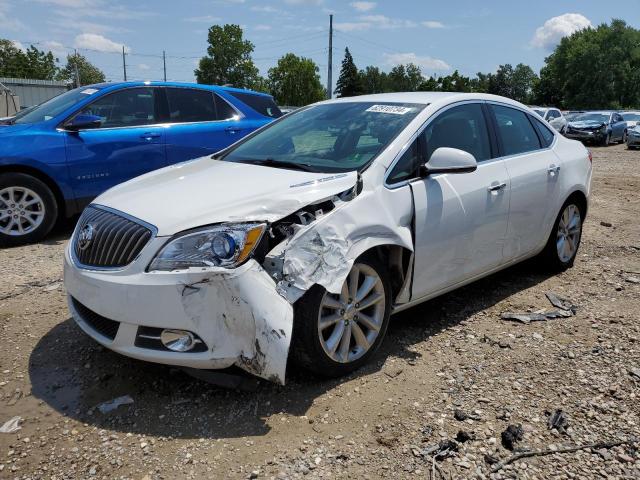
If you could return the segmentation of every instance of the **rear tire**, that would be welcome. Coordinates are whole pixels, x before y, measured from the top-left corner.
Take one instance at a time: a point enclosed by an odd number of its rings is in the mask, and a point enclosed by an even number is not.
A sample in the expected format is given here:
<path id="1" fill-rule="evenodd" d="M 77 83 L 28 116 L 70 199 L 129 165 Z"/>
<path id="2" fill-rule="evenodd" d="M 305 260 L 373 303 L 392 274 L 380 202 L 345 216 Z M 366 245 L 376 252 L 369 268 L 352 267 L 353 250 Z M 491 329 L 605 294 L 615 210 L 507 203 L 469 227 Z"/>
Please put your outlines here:
<path id="1" fill-rule="evenodd" d="M 30 175 L 19 173 L 0 174 L 0 247 L 11 247 L 36 242 L 44 238 L 54 226 L 58 216 L 58 206 L 54 194 L 44 182 Z"/>
<path id="2" fill-rule="evenodd" d="M 582 225 L 584 217 L 584 210 L 580 202 L 577 202 L 574 198 L 570 198 L 564 203 L 557 217 L 546 245 L 540 256 L 544 261 L 549 270 L 554 271 L 563 271 L 573 266 L 580 245 L 582 230 Z"/>
<path id="3" fill-rule="evenodd" d="M 316 374 L 327 377 L 340 377 L 356 370 L 369 361 L 382 343 L 388 326 L 391 309 L 391 287 L 386 270 L 376 258 L 360 257 L 354 264 L 340 295 L 328 293 L 323 287 L 315 284 L 295 305 L 294 325 L 291 352 L 292 359 L 295 364 Z M 357 277 L 357 287 L 352 287 L 353 277 Z"/>

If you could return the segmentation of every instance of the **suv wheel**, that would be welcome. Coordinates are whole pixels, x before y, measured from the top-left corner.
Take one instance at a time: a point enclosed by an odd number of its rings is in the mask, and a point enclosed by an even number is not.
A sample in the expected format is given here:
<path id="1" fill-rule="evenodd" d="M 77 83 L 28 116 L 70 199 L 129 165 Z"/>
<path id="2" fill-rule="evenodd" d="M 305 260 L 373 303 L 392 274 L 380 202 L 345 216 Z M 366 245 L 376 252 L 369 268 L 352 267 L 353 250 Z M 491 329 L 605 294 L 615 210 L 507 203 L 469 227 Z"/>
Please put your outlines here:
<path id="1" fill-rule="evenodd" d="M 551 270 L 558 271 L 562 271 L 572 267 L 578 250 L 581 239 L 583 216 L 580 206 L 574 200 L 570 199 L 563 206 L 556 220 L 546 246 L 541 255 L 546 258 L 547 263 Z"/>
<path id="2" fill-rule="evenodd" d="M 40 180 L 27 174 L 17 173 L 0 174 L 0 247 L 10 247 L 38 241 L 45 237 L 53 227 L 57 218 L 58 209 L 55 197 L 49 188 Z"/>
<path id="3" fill-rule="evenodd" d="M 296 303 L 292 349 L 292 358 L 300 366 L 319 375 L 330 377 L 337 377 L 350 373 L 366 363 L 379 347 L 385 335 L 391 311 L 391 288 L 386 271 L 376 259 L 363 257 L 356 261 L 342 288 L 342 292 L 338 295 L 327 292 L 324 288 L 318 285 L 314 286 Z"/>

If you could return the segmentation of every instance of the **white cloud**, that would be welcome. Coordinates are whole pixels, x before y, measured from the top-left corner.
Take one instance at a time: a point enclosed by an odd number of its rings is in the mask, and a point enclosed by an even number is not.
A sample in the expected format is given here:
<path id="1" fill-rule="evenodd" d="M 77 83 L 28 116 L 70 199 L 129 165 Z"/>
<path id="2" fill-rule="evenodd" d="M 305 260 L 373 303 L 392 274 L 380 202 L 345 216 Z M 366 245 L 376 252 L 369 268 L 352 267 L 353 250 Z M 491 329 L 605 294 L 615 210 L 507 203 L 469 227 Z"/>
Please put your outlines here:
<path id="1" fill-rule="evenodd" d="M 11 42 L 15 48 L 16 48 L 22 51 L 26 51 L 26 47 L 20 42 L 16 40 L 12 40 Z"/>
<path id="2" fill-rule="evenodd" d="M 279 12 L 279 10 L 271 6 L 253 6 L 249 8 L 251 11 L 267 13 L 275 13 Z"/>
<path id="3" fill-rule="evenodd" d="M 81 49 L 87 49 L 96 50 L 102 52 L 122 52 L 123 44 L 115 42 L 101 35 L 89 33 L 84 33 L 75 37 L 74 47 Z M 125 46 L 125 52 L 130 53 L 130 47 Z"/>
<path id="4" fill-rule="evenodd" d="M 420 23 L 427 28 L 434 29 L 438 29 L 445 28 L 444 24 L 438 21 L 424 21 Z"/>
<path id="5" fill-rule="evenodd" d="M 323 0 L 284 0 L 286 4 L 293 5 L 318 5 L 322 4 Z"/>
<path id="6" fill-rule="evenodd" d="M 68 49 L 61 43 L 57 41 L 46 41 L 42 43 L 42 50 L 46 51 L 50 51 L 58 57 L 65 57 L 68 53 Z"/>
<path id="7" fill-rule="evenodd" d="M 363 12 L 369 11 L 375 8 L 377 4 L 376 2 L 366 1 L 354 1 L 356 2 L 351 2 L 350 5 L 352 7 L 356 10 Z"/>
<path id="8" fill-rule="evenodd" d="M 371 28 L 371 24 L 364 22 L 339 22 L 334 24 L 334 28 L 338 31 L 346 32 L 366 30 Z"/>
<path id="9" fill-rule="evenodd" d="M 184 21 L 198 23 L 216 23 L 221 21 L 222 19 L 220 17 L 216 17 L 211 15 L 205 15 L 203 16 L 198 16 L 185 18 Z"/>
<path id="10" fill-rule="evenodd" d="M 14 15 L 10 13 L 10 6 L 8 3 L 4 3 L 0 0 L 0 31 L 4 30 L 15 31 L 21 30 L 25 28 L 25 25 L 18 19 Z"/>
<path id="11" fill-rule="evenodd" d="M 412 63 L 417 65 L 427 70 L 450 70 L 451 66 L 442 60 L 428 56 L 419 56 L 412 52 L 408 53 L 383 54 L 387 65 L 394 65 Z"/>
<path id="12" fill-rule="evenodd" d="M 137 65 L 137 68 L 142 71 L 147 71 L 151 69 L 152 68 L 148 65 L 143 63 L 141 63 Z"/>
<path id="13" fill-rule="evenodd" d="M 575 13 L 569 13 L 554 17 L 546 21 L 542 26 L 537 28 L 535 33 L 531 41 L 531 45 L 535 47 L 550 49 L 557 45 L 563 37 L 568 36 L 577 31 L 592 26 L 590 20 L 581 14 Z"/>
<path id="14" fill-rule="evenodd" d="M 269 25 L 263 24 L 259 24 L 254 27 L 254 30 L 259 31 L 268 31 L 272 29 L 273 28 Z"/>

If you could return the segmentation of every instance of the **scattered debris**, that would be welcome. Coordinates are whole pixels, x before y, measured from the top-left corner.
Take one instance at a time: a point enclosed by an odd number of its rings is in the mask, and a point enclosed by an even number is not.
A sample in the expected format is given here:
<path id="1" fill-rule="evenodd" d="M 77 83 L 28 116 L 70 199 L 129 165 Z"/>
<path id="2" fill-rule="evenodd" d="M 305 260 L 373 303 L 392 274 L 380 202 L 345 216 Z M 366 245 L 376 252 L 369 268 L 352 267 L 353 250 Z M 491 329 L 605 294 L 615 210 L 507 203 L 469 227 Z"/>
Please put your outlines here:
<path id="1" fill-rule="evenodd" d="M 0 428 L 0 433 L 13 433 L 19 431 L 22 427 L 19 425 L 23 418 L 19 416 L 15 416 L 9 420 L 4 423 Z"/>
<path id="2" fill-rule="evenodd" d="M 548 424 L 549 429 L 556 429 L 559 433 L 567 434 L 566 429 L 569 425 L 568 416 L 562 409 L 556 409 L 553 413 L 549 415 Z"/>
<path id="3" fill-rule="evenodd" d="M 602 221 L 601 220 L 600 225 L 605 227 L 610 228 L 613 226 L 612 223 L 604 221 Z"/>
<path id="4" fill-rule="evenodd" d="M 457 408 L 454 412 L 454 418 L 459 421 L 464 421 L 468 419 L 474 420 L 478 421 L 481 420 L 481 416 L 474 413 L 467 413 Z"/>
<path id="5" fill-rule="evenodd" d="M 472 440 L 476 437 L 473 434 L 473 433 L 462 430 L 460 430 L 457 434 L 455 438 L 456 441 L 460 443 L 464 443 L 470 440 Z"/>
<path id="6" fill-rule="evenodd" d="M 545 292 L 545 294 L 550 303 L 557 308 L 567 311 L 569 311 L 575 314 L 577 310 L 577 306 L 570 300 L 555 294 L 552 292 Z"/>
<path id="7" fill-rule="evenodd" d="M 399 367 L 395 367 L 395 368 L 384 369 L 384 374 L 388 376 L 390 378 L 394 378 L 401 374 L 403 371 L 403 369 Z"/>
<path id="8" fill-rule="evenodd" d="M 632 368 L 630 369 L 629 370 L 629 374 L 633 376 L 631 377 L 635 377 L 635 379 L 640 380 L 640 368 Z"/>
<path id="9" fill-rule="evenodd" d="M 483 342 L 488 344 L 492 346 L 498 346 L 501 348 L 506 348 L 511 349 L 513 348 L 511 344 L 507 342 L 502 340 L 498 341 L 492 338 L 485 334 L 482 339 Z"/>
<path id="10" fill-rule="evenodd" d="M 506 449 L 510 450 L 514 450 L 516 443 L 520 441 L 524 438 L 524 430 L 520 424 L 514 425 L 512 424 L 507 427 L 507 429 L 501 433 L 502 444 Z"/>
<path id="11" fill-rule="evenodd" d="M 396 445 L 398 441 L 398 438 L 394 436 L 377 436 L 376 439 L 377 443 L 386 447 L 390 448 Z"/>
<path id="12" fill-rule="evenodd" d="M 640 278 L 635 276 L 629 276 L 625 277 L 625 279 L 626 282 L 636 284 L 640 284 Z"/>
<path id="13" fill-rule="evenodd" d="M 607 449 L 623 445 L 634 445 L 640 442 L 638 438 L 632 437 L 627 439 L 613 442 L 602 442 L 580 445 L 569 447 L 540 450 L 533 450 L 520 452 L 500 462 L 495 463 L 491 468 L 492 472 L 496 472 L 508 465 L 523 458 L 556 454 L 563 453 L 570 453 L 586 449 L 598 450 Z"/>
<path id="14" fill-rule="evenodd" d="M 505 320 L 513 320 L 518 321 L 525 324 L 528 324 L 534 321 L 544 321 L 548 319 L 544 314 L 536 313 L 520 313 L 506 312 L 501 314 L 501 318 Z"/>
<path id="15" fill-rule="evenodd" d="M 118 397 L 109 401 L 104 402 L 97 406 L 101 413 L 105 414 L 110 412 L 116 409 L 122 405 L 133 404 L 134 402 L 133 398 L 128 395 L 123 395 L 125 396 Z"/>

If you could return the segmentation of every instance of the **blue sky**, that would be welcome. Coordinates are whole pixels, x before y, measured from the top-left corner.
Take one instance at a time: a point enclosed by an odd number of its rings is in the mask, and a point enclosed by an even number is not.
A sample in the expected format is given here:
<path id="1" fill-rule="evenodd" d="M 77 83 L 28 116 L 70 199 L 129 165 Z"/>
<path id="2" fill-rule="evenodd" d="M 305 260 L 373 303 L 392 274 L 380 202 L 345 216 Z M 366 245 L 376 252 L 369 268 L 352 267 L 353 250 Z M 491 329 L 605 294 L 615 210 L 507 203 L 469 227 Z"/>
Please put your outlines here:
<path id="1" fill-rule="evenodd" d="M 40 49 L 51 49 L 61 59 L 75 47 L 105 72 L 109 80 L 122 80 L 122 59 L 118 53 L 124 44 L 126 49 L 129 79 L 162 79 L 162 50 L 167 52 L 167 78 L 181 81 L 192 81 L 197 59 L 205 53 L 207 30 L 211 24 L 236 23 L 243 27 L 246 37 L 255 44 L 254 60 L 263 75 L 285 53 L 290 52 L 312 58 L 320 67 L 322 80 L 326 82 L 328 28 L 328 14 L 334 13 L 334 83 L 345 46 L 349 47 L 359 68 L 372 64 L 388 71 L 394 64 L 412 61 L 421 66 L 424 75 L 445 74 L 457 69 L 467 75 L 495 70 L 502 63 L 527 63 L 537 71 L 560 38 L 577 29 L 610 21 L 613 16 L 623 19 L 636 28 L 640 27 L 639 1 L 626 0 L 613 11 L 611 2 L 589 1 L 539 0 L 535 2 L 459 0 L 455 2 L 404 0 L 353 1 L 321 0 L 27 0 L 0 0 L 0 37 L 9 38 L 23 47 L 35 42 Z"/>

